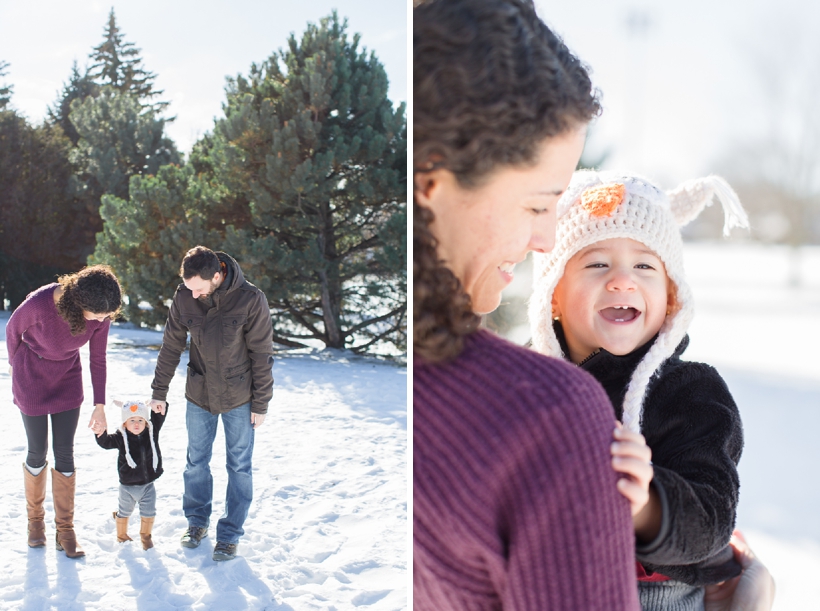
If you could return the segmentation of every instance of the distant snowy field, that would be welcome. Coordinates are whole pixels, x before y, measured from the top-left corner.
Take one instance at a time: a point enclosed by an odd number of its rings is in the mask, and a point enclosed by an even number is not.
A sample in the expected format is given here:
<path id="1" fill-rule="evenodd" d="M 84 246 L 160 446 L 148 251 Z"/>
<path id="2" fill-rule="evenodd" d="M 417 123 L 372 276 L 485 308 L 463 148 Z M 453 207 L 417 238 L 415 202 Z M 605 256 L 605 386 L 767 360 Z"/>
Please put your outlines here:
<path id="1" fill-rule="evenodd" d="M 279 611 L 366 609 L 374 611 L 407 609 L 409 597 L 407 493 L 407 368 L 335 351 L 310 351 L 276 357 L 274 397 L 266 421 L 256 433 L 253 470 L 255 496 L 235 561 L 212 562 L 216 522 L 223 511 L 226 482 L 224 438 L 220 425 L 211 465 L 214 478 L 214 508 L 209 535 L 195 551 L 181 548 L 178 541 L 187 524 L 181 506 L 186 448 L 184 385 L 186 352 L 170 388 L 168 418 L 160 436 L 166 473 L 157 481 L 158 503 L 154 533 L 155 549 L 144 552 L 138 541 L 138 509 L 131 518 L 129 532 L 137 541 L 119 545 L 111 513 L 117 506 L 116 452 L 99 449 L 87 427 L 92 395 L 87 365 L 87 352 L 83 352 L 86 396 L 76 440 L 77 489 L 75 527 L 87 557 L 74 561 L 55 551 L 50 482 L 46 500 L 47 547 L 30 550 L 26 545 L 26 518 L 22 468 L 27 446 L 19 410 L 13 405 L 5 344 L 5 325 L 9 314 L 0 312 L 0 404 L 4 423 L 0 459 L 0 609 L 78 611 L 264 610 Z M 107 398 L 148 397 L 161 333 L 114 326 L 109 339 Z M 109 431 L 116 427 L 116 409 L 107 410 Z"/>
<path id="2" fill-rule="evenodd" d="M 741 485 L 738 525 L 754 550 L 774 575 L 778 589 L 774 611 L 801 611 L 820 608 L 820 446 L 820 258 L 819 247 L 803 247 L 800 258 L 801 286 L 793 287 L 788 284 L 789 251 L 781 247 L 726 243 L 688 243 L 685 247 L 685 266 L 695 299 L 696 315 L 690 331 L 691 343 L 683 358 L 711 363 L 723 374 L 739 407 L 744 424 L 745 446 L 739 469 Z M 516 271 L 516 281 L 509 289 L 513 295 L 528 295 L 530 271 L 526 268 Z M 519 327 L 510 334 L 513 341 L 526 342 L 530 330 Z"/>
<path id="3" fill-rule="evenodd" d="M 778 587 L 774 611 L 801 611 L 820 608 L 820 448 L 817 437 L 820 432 L 820 248 L 803 248 L 800 261 L 802 285 L 794 288 L 786 282 L 789 252 L 784 248 L 688 244 L 685 260 L 695 297 L 696 311 L 687 358 L 712 363 L 724 376 L 738 404 L 744 424 L 745 446 L 739 469 L 741 485 L 738 525 L 745 533 L 752 548 L 771 570 Z"/>

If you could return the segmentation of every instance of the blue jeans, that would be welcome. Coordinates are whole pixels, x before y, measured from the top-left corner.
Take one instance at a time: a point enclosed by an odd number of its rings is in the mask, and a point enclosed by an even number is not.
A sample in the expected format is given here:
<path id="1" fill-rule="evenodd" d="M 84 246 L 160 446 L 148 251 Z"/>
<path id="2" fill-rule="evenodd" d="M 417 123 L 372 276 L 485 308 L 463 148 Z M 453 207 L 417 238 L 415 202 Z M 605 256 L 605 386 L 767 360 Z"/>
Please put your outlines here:
<path id="1" fill-rule="evenodd" d="M 235 544 L 244 533 L 243 526 L 253 497 L 252 476 L 252 457 L 254 442 L 254 431 L 250 419 L 250 402 L 221 415 L 225 434 L 228 481 L 224 514 L 217 523 L 217 541 Z M 183 511 L 190 527 L 208 528 L 212 509 L 213 489 L 213 479 L 209 468 L 219 415 L 214 415 L 189 401 L 187 401 L 186 423 L 188 435 L 187 464 L 183 476 L 184 482 Z"/>

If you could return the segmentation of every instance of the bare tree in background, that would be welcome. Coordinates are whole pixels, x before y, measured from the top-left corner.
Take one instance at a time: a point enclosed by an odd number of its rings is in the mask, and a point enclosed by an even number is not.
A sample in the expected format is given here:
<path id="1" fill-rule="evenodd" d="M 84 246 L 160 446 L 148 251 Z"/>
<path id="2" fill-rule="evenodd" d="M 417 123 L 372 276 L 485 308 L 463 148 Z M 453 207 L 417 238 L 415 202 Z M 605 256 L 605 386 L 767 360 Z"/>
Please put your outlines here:
<path id="1" fill-rule="evenodd" d="M 750 216 L 753 239 L 789 245 L 791 249 L 789 283 L 794 286 L 800 285 L 801 245 L 820 242 L 820 96 L 820 45 L 801 36 L 792 28 L 779 32 L 774 25 L 769 36 L 757 40 L 742 53 L 749 61 L 757 86 L 755 100 L 738 99 L 738 104 L 758 107 L 759 119 L 756 128 L 729 148 L 720 165 L 720 172 L 733 184 Z M 710 210 L 698 227 L 693 227 L 690 235 L 700 237 L 718 237 L 722 221 L 718 210 Z"/>

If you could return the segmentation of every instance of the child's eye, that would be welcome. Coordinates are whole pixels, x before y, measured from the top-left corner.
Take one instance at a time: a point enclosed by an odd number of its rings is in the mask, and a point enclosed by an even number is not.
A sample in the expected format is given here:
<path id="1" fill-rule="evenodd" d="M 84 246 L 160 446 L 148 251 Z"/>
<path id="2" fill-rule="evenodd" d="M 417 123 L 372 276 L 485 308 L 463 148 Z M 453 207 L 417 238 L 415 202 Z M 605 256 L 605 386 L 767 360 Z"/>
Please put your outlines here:
<path id="1" fill-rule="evenodd" d="M 602 269 L 608 267 L 608 265 L 604 263 L 591 263 L 585 266 L 587 268 L 598 269 Z"/>
<path id="2" fill-rule="evenodd" d="M 635 267 L 638 269 L 650 270 L 654 270 L 655 269 L 652 265 L 648 264 L 642 263 L 641 264 L 637 264 Z"/>
<path id="3" fill-rule="evenodd" d="M 536 215 L 546 214 L 549 210 L 549 208 L 530 208 L 530 211 Z"/>

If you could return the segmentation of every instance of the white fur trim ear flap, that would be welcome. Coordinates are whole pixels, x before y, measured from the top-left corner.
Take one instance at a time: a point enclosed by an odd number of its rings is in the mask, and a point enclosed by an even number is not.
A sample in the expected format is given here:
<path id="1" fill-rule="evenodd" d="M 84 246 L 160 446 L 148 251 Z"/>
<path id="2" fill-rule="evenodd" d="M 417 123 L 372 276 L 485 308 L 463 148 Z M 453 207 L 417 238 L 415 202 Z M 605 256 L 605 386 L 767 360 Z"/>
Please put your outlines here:
<path id="1" fill-rule="evenodd" d="M 671 209 L 674 217 L 679 226 L 684 226 L 696 218 L 706 206 L 711 205 L 714 196 L 718 197 L 724 212 L 724 225 L 723 232 L 724 236 L 728 236 L 732 227 L 749 228 L 748 218 L 735 192 L 723 178 L 713 175 L 688 181 L 668 193 Z"/>

